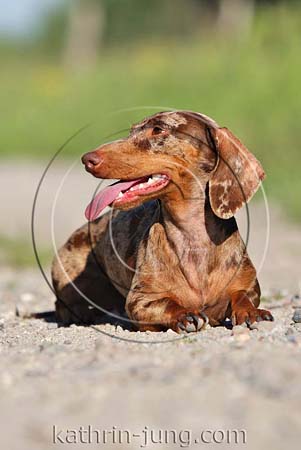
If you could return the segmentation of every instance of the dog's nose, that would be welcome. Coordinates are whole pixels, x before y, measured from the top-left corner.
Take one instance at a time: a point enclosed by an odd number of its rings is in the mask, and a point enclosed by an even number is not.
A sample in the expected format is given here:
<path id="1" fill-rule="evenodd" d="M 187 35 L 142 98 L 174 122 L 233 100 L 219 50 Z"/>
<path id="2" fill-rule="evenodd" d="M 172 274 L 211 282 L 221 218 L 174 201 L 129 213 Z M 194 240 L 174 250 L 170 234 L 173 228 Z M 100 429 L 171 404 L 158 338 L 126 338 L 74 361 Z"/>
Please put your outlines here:
<path id="1" fill-rule="evenodd" d="M 101 162 L 101 158 L 97 152 L 89 152 L 85 154 L 84 154 L 82 158 L 82 162 L 85 166 L 87 170 L 93 169 L 96 166 Z"/>

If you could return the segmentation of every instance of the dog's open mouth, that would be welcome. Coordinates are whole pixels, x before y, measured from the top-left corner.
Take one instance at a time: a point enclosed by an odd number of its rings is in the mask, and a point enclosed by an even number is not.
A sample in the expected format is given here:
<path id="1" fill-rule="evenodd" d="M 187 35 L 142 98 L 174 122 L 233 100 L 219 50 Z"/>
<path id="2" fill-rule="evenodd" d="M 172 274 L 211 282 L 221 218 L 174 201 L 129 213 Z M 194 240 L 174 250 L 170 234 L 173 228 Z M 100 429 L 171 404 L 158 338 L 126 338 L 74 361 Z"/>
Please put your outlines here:
<path id="1" fill-rule="evenodd" d="M 158 191 L 164 188 L 168 184 L 170 180 L 168 176 L 164 174 L 156 174 L 129 181 L 119 181 L 105 188 L 98 193 L 87 207 L 85 213 L 86 218 L 91 221 L 96 219 L 106 206 L 119 206 L 124 205 L 137 199 L 141 196 L 147 196 L 147 195 Z"/>

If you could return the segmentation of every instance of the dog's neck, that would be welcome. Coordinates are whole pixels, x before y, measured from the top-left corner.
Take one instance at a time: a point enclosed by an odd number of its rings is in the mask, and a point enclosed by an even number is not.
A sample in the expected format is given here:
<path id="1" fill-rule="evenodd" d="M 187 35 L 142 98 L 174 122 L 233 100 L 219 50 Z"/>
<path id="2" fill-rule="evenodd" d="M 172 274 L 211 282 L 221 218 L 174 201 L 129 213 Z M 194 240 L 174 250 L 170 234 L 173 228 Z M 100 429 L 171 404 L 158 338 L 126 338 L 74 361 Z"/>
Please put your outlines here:
<path id="1" fill-rule="evenodd" d="M 195 196 L 192 191 L 189 196 L 175 195 L 162 202 L 162 220 L 166 235 L 171 247 L 175 252 L 177 256 L 182 270 L 187 280 L 191 286 L 198 286 L 200 283 L 200 276 L 204 276 L 208 262 L 210 247 L 210 239 L 206 230 L 205 221 L 205 192 L 201 194 L 199 192 Z"/>
<path id="2" fill-rule="evenodd" d="M 186 240 L 194 241 L 195 239 L 203 241 L 208 238 L 205 227 L 205 209 L 206 195 L 205 188 L 200 190 L 200 186 L 196 183 L 190 182 L 189 190 L 181 191 L 177 189 L 172 192 L 167 194 L 162 200 L 162 216 L 168 238 L 174 240 L 174 244 L 176 245 L 181 243 L 181 236 Z"/>
<path id="3" fill-rule="evenodd" d="M 208 238 L 205 227 L 205 199 L 197 200 L 177 200 L 170 202 L 162 202 L 162 217 L 167 236 L 174 244 L 175 248 L 182 243 L 183 240 L 192 242 L 196 240 L 203 244 Z"/>
<path id="4" fill-rule="evenodd" d="M 202 248 L 207 244 L 214 244 L 214 246 L 222 244 L 227 238 L 237 231 L 237 226 L 235 218 L 226 219 L 222 219 L 215 215 L 211 207 L 209 199 L 209 188 L 207 184 L 204 189 L 200 191 L 199 186 L 193 186 L 189 194 L 177 193 L 164 198 L 162 202 L 162 218 L 165 228 L 167 237 L 176 249 L 183 253 L 183 244 L 187 249 L 187 244 L 191 243 L 195 243 L 198 248 Z"/>
<path id="5" fill-rule="evenodd" d="M 201 285 L 206 279 L 208 274 L 210 259 L 212 259 L 212 253 L 216 251 L 217 247 L 222 243 L 238 229 L 234 218 L 224 220 L 217 217 L 211 209 L 209 198 L 208 187 L 200 195 L 200 191 L 194 196 L 192 191 L 189 196 L 173 196 L 162 201 L 161 212 L 161 217 L 167 238 L 171 247 L 175 251 L 183 272 L 190 285 L 195 287 Z"/>

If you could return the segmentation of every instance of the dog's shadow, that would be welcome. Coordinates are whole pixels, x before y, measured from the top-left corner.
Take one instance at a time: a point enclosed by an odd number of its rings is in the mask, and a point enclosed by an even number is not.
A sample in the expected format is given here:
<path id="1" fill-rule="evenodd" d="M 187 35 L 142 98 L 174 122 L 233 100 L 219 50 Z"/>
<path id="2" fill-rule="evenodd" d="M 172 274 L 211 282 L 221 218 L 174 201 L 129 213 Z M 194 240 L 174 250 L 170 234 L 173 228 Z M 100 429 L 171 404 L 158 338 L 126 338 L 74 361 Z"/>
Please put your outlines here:
<path id="1" fill-rule="evenodd" d="M 98 317 L 98 320 L 93 323 L 86 324 L 83 320 L 82 323 L 78 323 L 78 325 L 90 327 L 92 325 L 105 325 L 107 324 L 112 325 L 115 327 L 120 326 L 124 330 L 133 331 L 133 327 L 130 321 L 125 317 L 115 317 L 108 313 L 109 314 L 103 314 L 103 317 Z M 65 325 L 57 321 L 56 314 L 54 310 L 52 311 L 47 311 L 36 313 L 31 314 L 30 317 L 31 318 L 42 320 L 47 323 L 57 323 L 59 327 L 63 327 L 67 328 L 70 325 Z"/>

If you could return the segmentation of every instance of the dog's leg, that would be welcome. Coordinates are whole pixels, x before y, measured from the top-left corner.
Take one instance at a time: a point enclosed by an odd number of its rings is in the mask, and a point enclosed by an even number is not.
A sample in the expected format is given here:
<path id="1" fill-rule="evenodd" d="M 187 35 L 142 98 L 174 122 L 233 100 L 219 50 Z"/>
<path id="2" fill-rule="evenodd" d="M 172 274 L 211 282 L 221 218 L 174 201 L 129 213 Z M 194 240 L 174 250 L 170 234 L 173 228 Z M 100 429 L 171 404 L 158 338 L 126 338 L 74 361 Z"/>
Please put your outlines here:
<path id="1" fill-rule="evenodd" d="M 98 272 L 93 276 L 92 266 L 88 264 L 84 271 L 74 280 L 68 283 L 61 289 L 56 290 L 57 299 L 55 304 L 57 321 L 62 325 L 67 326 L 73 323 L 83 325 L 102 323 L 104 320 L 108 323 L 115 323 L 117 319 L 112 318 L 107 312 L 114 310 L 115 314 L 118 313 L 123 314 L 125 299 L 116 290 L 102 273 Z"/>
<path id="2" fill-rule="evenodd" d="M 69 325 L 73 323 L 86 325 L 89 324 L 102 322 L 105 316 L 109 323 L 110 319 L 110 315 L 105 315 L 105 311 L 109 311 L 113 309 L 119 311 L 124 311 L 124 307 L 125 299 L 119 294 L 103 271 L 95 256 L 92 252 L 87 224 L 74 233 L 67 242 L 60 250 L 57 258 L 53 261 L 52 272 L 53 285 L 57 298 L 56 305 L 56 314 L 58 322 L 63 325 Z M 101 308 L 94 307 L 87 299 L 91 301 Z"/>
<path id="3" fill-rule="evenodd" d="M 205 327 L 208 322 L 207 318 L 201 311 L 195 310 L 188 310 L 172 299 L 168 298 L 163 298 L 155 300 L 149 300 L 149 296 L 145 296 L 141 294 L 136 293 L 128 296 L 126 306 L 127 313 L 132 320 L 135 327 L 142 331 L 150 330 L 151 331 L 163 331 L 169 329 L 169 328 L 179 333 L 186 332 L 195 332 L 200 330 Z"/>
<path id="4" fill-rule="evenodd" d="M 268 310 L 256 308 L 259 304 L 259 298 L 258 291 L 259 287 L 257 283 L 254 289 L 255 290 L 247 291 L 242 290 L 234 292 L 231 296 L 230 309 L 231 309 L 230 314 L 233 325 L 240 325 L 244 323 L 249 325 L 257 321 L 258 322 L 263 320 L 272 321 L 274 320 L 272 314 Z"/>

